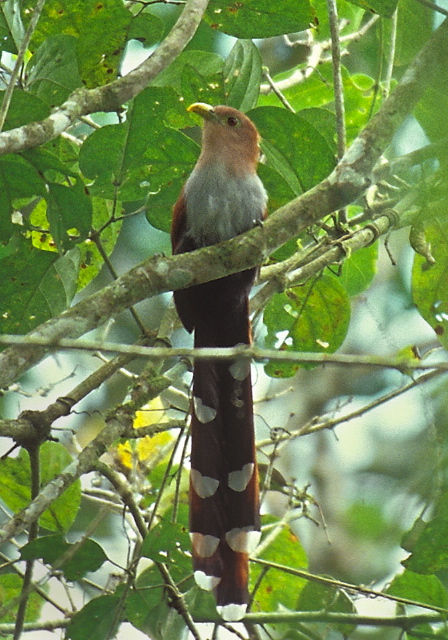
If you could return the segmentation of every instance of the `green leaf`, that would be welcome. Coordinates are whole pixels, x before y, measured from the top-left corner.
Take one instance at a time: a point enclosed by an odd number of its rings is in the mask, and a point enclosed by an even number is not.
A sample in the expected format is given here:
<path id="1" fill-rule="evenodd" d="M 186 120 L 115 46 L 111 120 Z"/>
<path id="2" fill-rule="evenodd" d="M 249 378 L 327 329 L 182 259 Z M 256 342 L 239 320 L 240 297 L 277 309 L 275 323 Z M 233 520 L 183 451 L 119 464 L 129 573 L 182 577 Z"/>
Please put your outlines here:
<path id="1" fill-rule="evenodd" d="M 256 106 L 262 74 L 262 62 L 260 53 L 257 47 L 249 40 L 237 40 L 225 62 L 223 73 L 224 77 L 225 104 L 236 108 L 244 112 Z"/>
<path id="2" fill-rule="evenodd" d="M 11 101 L 6 118 L 4 130 L 16 128 L 29 123 L 45 119 L 49 114 L 49 110 L 47 105 L 39 98 L 31 93 L 16 88 L 13 93 Z M 4 96 L 4 92 L 0 91 L 0 102 L 3 103 Z"/>
<path id="3" fill-rule="evenodd" d="M 347 134 L 348 141 L 353 140 L 359 132 L 360 128 L 366 124 L 368 119 L 372 100 L 375 81 L 369 76 L 357 73 L 352 77 L 346 68 L 342 66 L 342 75 L 345 103 Z M 284 89 L 283 93 L 295 110 L 301 115 L 301 110 L 326 106 L 332 107 L 334 98 L 332 71 L 331 63 L 324 63 L 319 66 L 319 73 L 314 73 L 302 82 L 295 83 L 289 88 Z M 260 95 L 259 105 L 266 106 L 279 106 L 279 98 L 272 93 L 265 95 Z M 275 83 L 288 78 L 294 73 L 305 69 L 304 65 L 299 66 L 274 76 Z M 335 127 L 324 134 L 328 141 L 330 135 L 334 145 Z M 316 121 L 316 127 L 323 134 L 321 127 Z"/>
<path id="4" fill-rule="evenodd" d="M 256 125 L 262 138 L 261 146 L 267 158 L 268 164 L 282 176 L 296 195 L 299 195 L 319 182 L 329 174 L 335 165 L 335 159 L 333 151 L 325 137 L 321 135 L 317 129 L 299 114 L 294 114 L 284 108 L 270 107 L 260 107 L 251 111 L 249 115 Z"/>
<path id="5" fill-rule="evenodd" d="M 141 551 L 141 555 L 150 559 L 156 562 L 164 562 L 167 566 L 171 575 L 175 581 L 185 578 L 191 571 L 191 557 L 189 553 L 191 544 L 187 524 L 187 509 L 183 504 L 179 514 L 184 523 L 173 523 L 170 518 L 171 512 L 165 514 L 161 522 L 148 533 L 143 542 Z"/>
<path id="6" fill-rule="evenodd" d="M 308 0 L 303 0 L 299 3 L 295 0 L 249 0 L 242 2 L 234 0 L 210 0 L 206 14 L 205 19 L 212 28 L 239 38 L 265 38 L 305 30 L 313 23 L 314 16 Z"/>
<path id="7" fill-rule="evenodd" d="M 77 243 L 86 239 L 91 228 L 92 218 L 92 205 L 91 200 L 85 192 L 84 184 L 79 179 L 74 186 L 69 186 L 53 183 L 48 184 L 49 190 L 47 216 L 50 227 L 50 232 L 59 251 L 64 252 L 72 247 Z"/>
<path id="8" fill-rule="evenodd" d="M 164 28 L 164 23 L 160 18 L 150 13 L 139 13 L 133 18 L 127 35 L 128 39 L 135 39 L 141 42 L 145 47 L 149 47 L 154 44 L 160 41 L 163 36 Z"/>
<path id="9" fill-rule="evenodd" d="M 334 587 L 310 581 L 305 586 L 301 592 L 295 608 L 299 611 L 321 611 L 339 613 L 356 614 L 356 609 L 352 601 L 346 593 Z M 334 628 L 338 630 L 344 637 L 349 637 L 356 625 L 348 624 L 335 624 Z"/>
<path id="10" fill-rule="evenodd" d="M 324 137 L 335 156 L 337 155 L 336 130 L 336 118 L 334 113 L 327 109 L 310 107 L 312 108 L 302 109 L 299 113 L 300 117 L 305 119 L 308 122 Z"/>
<path id="11" fill-rule="evenodd" d="M 425 523 L 412 546 L 412 554 L 401 563 L 411 571 L 421 574 L 430 574 L 448 568 L 448 537 L 445 535 L 448 527 L 448 492 L 441 495 L 436 507 L 433 516 L 429 522 Z M 409 538 L 406 543 L 409 544 Z"/>
<path id="12" fill-rule="evenodd" d="M 83 84 L 79 72 L 76 54 L 77 48 L 77 39 L 73 36 L 58 34 L 46 39 L 32 57 L 28 65 L 28 86 L 31 92 L 36 95 L 45 103 L 52 108 L 63 103 L 71 92 Z"/>
<path id="13" fill-rule="evenodd" d="M 0 320 L 0 329 L 2 333 L 25 333 L 54 316 L 60 313 L 68 307 L 76 290 L 76 285 L 79 263 L 79 254 L 75 249 L 64 256 L 60 257 L 55 253 L 36 249 L 25 240 L 20 238 L 15 245 L 15 251 L 0 261 L 0 270 L 3 276 L 0 282 L 0 299 L 2 299 L 2 316 Z"/>
<path id="14" fill-rule="evenodd" d="M 149 192 L 156 193 L 164 185 L 186 174 L 182 166 L 184 151 L 198 146 L 178 131 L 165 127 L 164 116 L 178 102 L 173 90 L 168 88 L 150 87 L 144 91 L 134 100 L 127 117 L 126 123 L 106 126 L 92 133 L 83 144 L 79 158 L 80 168 L 87 177 L 95 181 L 88 188 L 93 195 L 113 199 L 117 196 L 123 202 L 131 202 L 145 198 Z M 191 169 L 191 159 L 187 168 Z"/>
<path id="15" fill-rule="evenodd" d="M 45 5 L 36 28 L 33 33 L 30 49 L 33 53 L 38 46 L 50 37 L 59 34 L 77 37 L 76 55 L 80 75 L 84 84 L 89 87 L 102 85 L 116 78 L 118 68 L 126 43 L 133 17 L 131 13 L 125 9 L 121 0 L 103 0 L 99 2 L 95 0 L 49 0 Z M 24 15 L 29 19 L 35 4 L 34 0 L 25 0 Z"/>
<path id="16" fill-rule="evenodd" d="M 132 592 L 126 600 L 126 617 L 136 628 L 140 630 L 153 640 L 163 640 L 179 638 L 183 638 L 186 630 L 185 620 L 167 601 L 163 596 L 163 590 L 151 588 L 145 589 L 141 588 Z M 156 571 L 151 571 L 156 579 L 155 582 L 160 584 L 160 574 Z M 153 606 L 149 606 L 152 600 L 157 603 Z M 157 600 L 153 597 L 157 594 Z"/>
<path id="17" fill-rule="evenodd" d="M 46 195 L 45 182 L 33 166 L 23 158 L 17 155 L 8 154 L 0 157 L 0 242 L 7 242 L 17 227 L 13 224 L 12 215 L 14 207 L 12 202 L 17 198 L 28 198 L 32 196 Z"/>
<path id="18" fill-rule="evenodd" d="M 340 277 L 340 281 L 346 290 L 349 296 L 353 296 L 357 295 L 368 288 L 373 280 L 377 270 L 378 248 L 377 242 L 367 247 L 353 253 L 344 261 Z"/>
<path id="19" fill-rule="evenodd" d="M 424 604 L 444 608 L 448 608 L 448 595 L 442 582 L 434 575 L 422 575 L 406 569 L 402 574 L 395 577 L 390 585 L 386 590 L 387 594 L 409 599 Z"/>
<path id="20" fill-rule="evenodd" d="M 160 572 L 153 566 L 141 572 L 136 581 L 135 588 L 131 591 L 126 599 L 125 605 L 126 617 L 133 626 L 147 633 L 155 633 L 154 627 L 157 625 L 155 619 L 158 609 L 168 614 L 168 606 L 165 600 L 165 594 L 160 582 Z"/>
<path id="21" fill-rule="evenodd" d="M 162 639 L 180 637 L 186 626 L 183 620 L 167 602 L 165 590 L 161 583 L 160 574 L 154 565 L 140 574 L 135 584 L 136 588 L 129 596 L 126 601 L 126 616 L 135 627 L 145 632 L 152 638 L 158 638 Z M 190 550 L 190 539 L 187 528 L 188 516 L 188 507 L 184 504 L 180 504 L 178 515 L 181 522 L 176 524 L 171 521 L 171 512 L 167 512 L 161 522 L 147 534 L 142 546 L 142 555 L 156 562 L 164 562 L 168 567 L 171 577 L 177 582 L 182 582 L 182 591 L 193 583 Z M 190 580 L 186 581 L 187 576 Z"/>
<path id="22" fill-rule="evenodd" d="M 202 51 L 189 50 L 182 53 L 164 70 L 154 79 L 151 86 L 168 87 L 175 90 L 181 97 L 181 102 L 174 97 L 171 101 L 171 111 L 166 113 L 166 123 L 176 128 L 190 126 L 197 123 L 193 116 L 187 113 L 186 108 L 189 104 L 199 101 L 214 104 L 222 104 L 224 100 L 223 71 L 224 61 L 222 57 L 216 54 Z M 172 107 L 177 107 L 175 111 Z"/>
<path id="23" fill-rule="evenodd" d="M 99 569 L 107 559 L 107 557 L 100 545 L 90 539 L 85 539 L 79 547 L 75 544 L 68 544 L 62 535 L 50 535 L 41 537 L 23 546 L 21 550 L 21 559 L 28 560 L 42 559 L 45 563 L 49 564 L 55 569 L 61 570 L 68 581 L 75 581 L 85 576 L 86 573 L 95 571 Z M 66 560 L 62 561 L 64 556 L 68 556 Z"/>
<path id="24" fill-rule="evenodd" d="M 222 74 L 217 74 L 206 76 L 192 66 L 185 65 L 182 70 L 180 78 L 181 80 L 181 87 L 180 92 L 183 101 L 182 104 L 183 111 L 176 115 L 176 119 L 169 118 L 169 123 L 178 128 L 185 126 L 191 126 L 193 116 L 187 113 L 185 107 L 190 104 L 199 101 L 214 104 L 221 104 L 225 102 L 223 80 Z"/>
<path id="25" fill-rule="evenodd" d="M 17 54 L 24 37 L 24 29 L 20 12 L 20 4 L 19 0 L 6 0 L 0 3 L 0 46 L 1 50 L 7 51 L 13 54 Z"/>
<path id="26" fill-rule="evenodd" d="M 160 190 L 154 193 L 150 193 L 146 202 L 146 216 L 149 223 L 157 229 L 169 233 L 171 228 L 172 209 L 174 204 L 179 196 L 182 187 L 190 170 L 193 168 L 194 160 L 197 156 L 198 150 L 195 155 L 195 149 L 191 148 L 193 161 L 188 162 L 183 175 L 160 188 Z"/>
<path id="27" fill-rule="evenodd" d="M 446 284 L 448 276 L 448 226 L 445 220 L 437 219 L 425 227 L 426 239 L 430 244 L 432 253 L 435 259 L 435 264 L 429 264 L 425 258 L 419 254 L 415 254 L 412 274 L 412 291 L 413 299 L 421 315 L 432 327 L 444 348 L 448 348 L 448 288 Z"/>
<path id="28" fill-rule="evenodd" d="M 42 147 L 32 149 L 26 150 L 21 153 L 22 158 L 26 160 L 38 171 L 40 175 L 45 177 L 48 181 L 56 181 L 57 178 L 62 179 L 69 177 L 79 178 L 77 173 L 73 171 L 53 153 Z"/>
<path id="29" fill-rule="evenodd" d="M 217 54 L 203 51 L 189 50 L 183 52 L 165 69 L 154 79 L 151 86 L 160 86 L 158 87 L 170 86 L 180 93 L 182 85 L 181 77 L 185 67 L 192 67 L 204 77 L 211 76 L 222 72 L 224 65 L 224 61 L 222 57 Z M 195 100 L 200 99 L 196 96 Z"/>
<path id="30" fill-rule="evenodd" d="M 332 353 L 338 349 L 346 336 L 350 319 L 350 306 L 347 293 L 336 277 L 325 275 L 301 286 L 273 296 L 266 307 L 263 319 L 268 331 L 265 341 L 267 348 L 274 348 L 284 351 L 303 351 Z M 266 373 L 273 377 L 292 377 L 301 365 L 293 363 L 272 362 L 265 366 Z"/>
<path id="31" fill-rule="evenodd" d="M 430 13 L 425 6 L 418 4 L 416 6 L 413 0 L 398 0 L 398 6 L 397 23 L 394 64 L 398 66 L 408 65 L 414 58 L 426 42 L 434 29 L 434 16 Z"/>
<path id="32" fill-rule="evenodd" d="M 67 627 L 66 633 L 68 638 L 72 640 L 101 640 L 109 640 L 115 636 L 123 615 L 121 598 L 111 595 L 105 595 L 94 599 L 89 602 L 77 613 L 72 617 Z"/>
<path id="33" fill-rule="evenodd" d="M 111 219 L 111 203 L 101 198 L 91 197 L 92 209 L 92 228 L 96 230 L 103 228 L 101 235 L 101 240 L 102 248 L 108 256 L 110 256 L 117 242 L 122 225 L 122 220 L 115 221 L 113 224 L 105 224 Z M 99 251 L 95 243 L 87 241 L 78 245 L 80 253 L 80 265 L 77 290 L 80 290 L 89 284 L 99 272 L 104 264 L 104 260 L 103 256 Z"/>
<path id="34" fill-rule="evenodd" d="M 121 0 L 103 0 L 99 2 L 95 0 L 83 0 L 86 9 L 79 36 L 77 51 L 77 55 L 80 73 L 84 84 L 89 88 L 103 85 L 115 79 L 127 39 L 128 31 L 132 18 L 131 13 L 125 9 Z"/>
<path id="35" fill-rule="evenodd" d="M 81 500 L 81 480 L 77 480 L 65 490 L 63 494 L 52 503 L 48 510 L 43 513 L 39 521 L 42 527 L 52 531 L 64 532 L 68 530 L 75 520 Z M 59 443 L 49 442 L 45 442 L 40 449 L 41 475 L 41 482 L 43 487 L 58 475 L 62 473 L 67 466 L 72 462 L 72 458 L 65 447 Z"/>
<path id="36" fill-rule="evenodd" d="M 1 607 L 7 609 L 7 612 L 0 618 L 0 622 L 4 624 L 11 624 L 16 622 L 17 614 L 17 607 L 10 606 L 15 599 L 20 597 L 23 585 L 23 578 L 15 574 L 7 574 L 4 572 L 0 577 L 0 601 Z M 40 595 L 33 591 L 29 594 L 25 616 L 25 622 L 32 622 L 39 619 L 42 606 L 44 602 Z"/>
<path id="37" fill-rule="evenodd" d="M 390 18 L 394 12 L 396 8 L 398 0 L 350 0 L 354 4 L 363 8 L 369 11 L 376 13 L 385 18 Z"/>
<path id="38" fill-rule="evenodd" d="M 184 594 L 184 598 L 194 619 L 199 618 L 207 619 L 216 616 L 216 602 L 212 593 L 212 592 L 199 588 L 196 584 Z"/>
<path id="39" fill-rule="evenodd" d="M 263 184 L 269 195 L 269 199 L 268 203 L 269 211 L 276 211 L 281 206 L 287 203 L 295 197 L 295 193 L 291 188 L 288 183 L 276 170 L 269 166 L 260 163 L 258 167 L 258 172 Z M 298 248 L 296 244 L 294 248 Z"/>
<path id="40" fill-rule="evenodd" d="M 16 512 L 26 507 L 30 501 L 30 484 L 31 480 L 29 458 L 27 452 L 22 449 L 16 458 L 0 459 L 0 495 L 7 507 Z M 65 492 L 51 504 L 48 510 L 43 513 L 39 520 L 41 526 L 51 531 L 67 531 L 74 521 L 80 503 L 81 495 L 80 481 L 78 480 L 67 488 Z M 63 470 L 73 460 L 63 445 L 51 442 L 45 442 L 40 449 L 41 483 L 43 487 Z"/>
<path id="41" fill-rule="evenodd" d="M 280 570 L 270 569 L 264 576 L 255 594 L 254 610 L 269 611 L 276 611 L 281 606 L 291 609 L 295 609 L 298 595 L 306 584 L 306 580 Z M 284 527 L 259 558 L 297 569 L 306 569 L 308 565 L 306 554 L 299 541 L 288 527 Z M 265 567 L 252 563 L 250 567 L 250 580 L 252 585 L 256 584 L 262 571 L 265 572 Z M 274 522 L 272 517 L 263 518 L 263 522 L 269 521 Z"/>
<path id="42" fill-rule="evenodd" d="M 425 92 L 423 96 L 414 109 L 414 114 L 416 118 L 431 142 L 437 142 L 443 137 L 448 136 L 448 70 L 442 67 L 438 71 L 437 78 L 437 82 L 432 84 Z"/>

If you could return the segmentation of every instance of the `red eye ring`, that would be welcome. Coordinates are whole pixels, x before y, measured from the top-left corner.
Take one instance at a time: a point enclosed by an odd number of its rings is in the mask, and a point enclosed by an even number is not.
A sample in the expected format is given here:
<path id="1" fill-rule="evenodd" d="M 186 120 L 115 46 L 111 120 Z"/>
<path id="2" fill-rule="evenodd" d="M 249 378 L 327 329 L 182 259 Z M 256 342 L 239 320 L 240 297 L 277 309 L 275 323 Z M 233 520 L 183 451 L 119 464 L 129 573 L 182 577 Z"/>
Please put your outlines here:
<path id="1" fill-rule="evenodd" d="M 238 119 L 236 117 L 232 116 L 229 116 L 227 120 L 227 124 L 231 127 L 237 126 L 239 123 Z"/>

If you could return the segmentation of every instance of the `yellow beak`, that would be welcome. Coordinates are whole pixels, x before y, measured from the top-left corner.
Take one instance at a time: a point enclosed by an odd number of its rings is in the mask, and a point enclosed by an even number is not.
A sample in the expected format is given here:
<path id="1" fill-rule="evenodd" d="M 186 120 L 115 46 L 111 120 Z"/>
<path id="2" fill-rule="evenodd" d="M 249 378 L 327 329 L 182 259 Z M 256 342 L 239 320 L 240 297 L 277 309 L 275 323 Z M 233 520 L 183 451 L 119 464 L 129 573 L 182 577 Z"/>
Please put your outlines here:
<path id="1" fill-rule="evenodd" d="M 216 119 L 216 114 L 212 105 L 200 102 L 198 102 L 190 105 L 187 109 L 188 112 L 196 113 L 198 115 L 207 120 L 211 120 Z"/>

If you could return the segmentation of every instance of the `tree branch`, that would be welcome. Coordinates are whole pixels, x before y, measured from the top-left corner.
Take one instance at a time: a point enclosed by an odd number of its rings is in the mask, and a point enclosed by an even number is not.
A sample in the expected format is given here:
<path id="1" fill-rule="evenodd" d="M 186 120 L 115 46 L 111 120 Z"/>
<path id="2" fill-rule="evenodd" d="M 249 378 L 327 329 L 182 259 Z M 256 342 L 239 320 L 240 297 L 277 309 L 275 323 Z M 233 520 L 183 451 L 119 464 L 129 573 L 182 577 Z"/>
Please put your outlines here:
<path id="1" fill-rule="evenodd" d="M 241 358 L 253 359 L 261 362 L 268 360 L 319 365 L 324 364 L 331 364 L 343 366 L 361 366 L 385 368 L 391 368 L 406 374 L 424 370 L 444 372 L 448 371 L 448 362 L 443 360 L 435 363 L 426 363 L 422 361 L 401 356 L 391 357 L 337 353 L 327 353 L 284 351 L 241 345 L 225 348 L 148 347 L 111 342 L 104 342 L 93 340 L 79 340 L 62 338 L 57 341 L 45 338 L 8 335 L 0 336 L 0 343 L 12 343 L 17 344 L 23 341 L 29 341 L 29 344 L 45 345 L 50 344 L 53 348 L 62 349 L 69 349 L 89 351 L 102 350 L 143 357 L 152 360 L 163 360 L 174 357 L 191 358 L 199 360 L 215 359 L 222 360 L 231 360 Z M 163 385 L 164 377 L 159 377 Z M 168 385 L 167 379 L 163 388 Z"/>

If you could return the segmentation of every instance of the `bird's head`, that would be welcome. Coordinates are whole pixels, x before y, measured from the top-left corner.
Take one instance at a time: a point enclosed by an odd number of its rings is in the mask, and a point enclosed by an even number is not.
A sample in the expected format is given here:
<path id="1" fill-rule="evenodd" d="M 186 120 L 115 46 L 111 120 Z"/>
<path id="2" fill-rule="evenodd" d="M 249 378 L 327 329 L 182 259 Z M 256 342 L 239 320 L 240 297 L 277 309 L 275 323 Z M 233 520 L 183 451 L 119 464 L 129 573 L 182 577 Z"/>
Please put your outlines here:
<path id="1" fill-rule="evenodd" d="M 243 175 L 249 173 L 255 173 L 260 153 L 259 144 L 260 137 L 254 124 L 247 116 L 233 107 L 225 106 L 213 106 L 198 102 L 189 106 L 187 110 L 201 116 L 204 121 L 202 144 L 202 150 L 198 165 L 206 165 L 210 163 L 222 162 L 231 173 Z"/>

